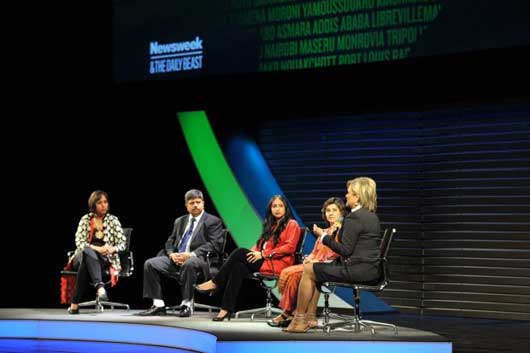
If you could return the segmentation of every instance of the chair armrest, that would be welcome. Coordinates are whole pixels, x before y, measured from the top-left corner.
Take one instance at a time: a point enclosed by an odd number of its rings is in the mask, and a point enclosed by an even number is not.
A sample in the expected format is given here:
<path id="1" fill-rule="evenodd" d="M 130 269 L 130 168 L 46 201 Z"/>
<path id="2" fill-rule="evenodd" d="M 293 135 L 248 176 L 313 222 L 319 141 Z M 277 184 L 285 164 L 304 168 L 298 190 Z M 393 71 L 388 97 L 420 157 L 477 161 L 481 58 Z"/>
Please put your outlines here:
<path id="1" fill-rule="evenodd" d="M 210 259 L 213 255 L 212 254 L 213 252 L 212 251 L 208 251 L 206 254 L 206 261 L 209 269 L 211 267 L 211 263 Z"/>
<path id="2" fill-rule="evenodd" d="M 134 270 L 134 259 L 133 252 L 130 250 L 125 250 L 118 253 L 118 255 L 122 263 L 122 269 L 119 274 L 120 277 L 127 277 L 131 276 Z M 124 257 L 125 257 L 128 264 L 128 267 L 125 268 L 127 272 L 123 272 L 123 267 Z"/>
<path id="3" fill-rule="evenodd" d="M 134 269 L 134 258 L 133 253 L 132 251 L 128 252 L 130 253 L 130 265 L 129 272 L 128 270 L 129 275 L 133 273 Z"/>
<path id="4" fill-rule="evenodd" d="M 63 275 L 77 275 L 77 271 L 67 270 L 63 270 L 59 272 Z"/>
<path id="5" fill-rule="evenodd" d="M 215 251 L 208 251 L 206 254 L 206 261 L 208 265 L 208 267 L 211 267 L 211 259 L 217 257 L 219 257 L 219 260 L 223 259 L 222 258 L 221 254 L 219 254 Z"/>
<path id="6" fill-rule="evenodd" d="M 274 265 L 274 261 L 272 260 L 273 256 L 277 253 L 275 252 L 273 252 L 267 256 L 266 259 L 270 260 L 271 264 L 271 268 L 274 275 L 275 274 Z"/>
<path id="7" fill-rule="evenodd" d="M 279 276 L 271 274 L 266 274 L 258 272 L 254 272 L 253 275 L 255 277 L 259 279 L 270 280 L 278 280 Z"/>

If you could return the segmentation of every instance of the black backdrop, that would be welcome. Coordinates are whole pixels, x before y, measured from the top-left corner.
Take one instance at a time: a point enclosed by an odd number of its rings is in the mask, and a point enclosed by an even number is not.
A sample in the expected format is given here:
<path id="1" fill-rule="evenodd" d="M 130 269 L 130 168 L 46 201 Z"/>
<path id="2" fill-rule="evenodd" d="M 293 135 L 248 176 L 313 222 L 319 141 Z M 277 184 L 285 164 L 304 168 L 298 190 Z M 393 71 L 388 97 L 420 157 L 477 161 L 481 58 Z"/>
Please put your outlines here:
<path id="1" fill-rule="evenodd" d="M 463 105 L 528 100 L 527 71 L 528 48 L 500 49 L 322 71 L 256 75 L 214 77 L 202 80 L 114 85 L 111 81 L 108 34 L 86 33 L 84 26 L 92 26 L 94 18 L 89 16 L 78 24 L 79 17 L 73 15 L 65 26 L 54 27 L 51 34 L 60 39 L 67 28 L 79 30 L 79 40 L 84 46 L 72 46 L 68 54 L 77 60 L 59 61 L 49 56 L 40 63 L 45 69 L 43 77 L 21 80 L 21 84 L 31 93 L 15 112 L 8 130 L 16 137 L 4 147 L 6 163 L 3 193 L 7 211 L 3 223 L 3 274 L 7 285 L 2 285 L 2 307 L 59 307 L 59 272 L 66 260 L 65 253 L 74 247 L 73 237 L 78 220 L 86 211 L 86 202 L 91 191 L 100 187 L 109 193 L 112 211 L 124 224 L 135 228 L 133 243 L 136 261 L 135 277 L 122 283 L 110 296 L 114 299 L 125 300 L 137 307 L 148 304 L 141 300 L 141 268 L 144 260 L 156 253 L 168 235 L 175 217 L 183 213 L 183 192 L 192 187 L 204 188 L 185 146 L 176 118 L 177 110 L 206 108 L 227 120 L 213 122 L 220 135 L 238 126 L 237 118 L 245 119 L 250 125 L 281 110 L 283 116 L 317 115 L 332 112 L 359 112 Z M 53 52 L 65 43 L 50 41 L 46 50 Z M 216 213 L 207 197 L 207 209 Z"/>

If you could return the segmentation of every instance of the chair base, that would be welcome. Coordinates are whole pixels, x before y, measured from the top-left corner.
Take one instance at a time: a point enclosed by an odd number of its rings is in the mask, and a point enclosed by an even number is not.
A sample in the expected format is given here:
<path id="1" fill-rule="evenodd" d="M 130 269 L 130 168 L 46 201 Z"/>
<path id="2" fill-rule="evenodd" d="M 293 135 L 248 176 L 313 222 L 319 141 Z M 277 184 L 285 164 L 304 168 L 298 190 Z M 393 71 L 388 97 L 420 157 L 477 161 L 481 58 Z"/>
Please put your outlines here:
<path id="1" fill-rule="evenodd" d="M 206 304 L 197 303 L 193 303 L 193 310 L 191 311 L 195 311 L 197 309 L 207 309 L 209 313 L 213 312 L 215 310 L 220 311 L 221 309 L 220 307 L 208 305 Z M 175 306 L 170 306 L 166 307 L 167 312 L 168 311 L 172 311 L 174 314 L 178 307 L 179 310 L 181 305 L 173 305 Z"/>
<path id="2" fill-rule="evenodd" d="M 221 309 L 220 307 L 208 305 L 207 304 L 195 303 L 194 304 L 194 309 L 207 309 L 210 314 L 214 310 L 220 311 Z"/>
<path id="3" fill-rule="evenodd" d="M 117 302 L 105 301 L 96 299 L 92 301 L 80 303 L 78 305 L 80 308 L 85 307 L 93 307 L 98 311 L 103 312 L 105 308 L 105 306 L 110 307 L 111 310 L 114 310 L 115 306 L 117 308 L 123 308 L 129 311 L 130 309 L 129 305 L 127 304 Z"/>
<path id="4" fill-rule="evenodd" d="M 256 314 L 261 315 L 259 314 L 264 314 L 266 319 L 267 318 L 272 318 L 273 314 L 280 314 L 283 312 L 281 309 L 272 307 L 272 305 L 267 305 L 266 307 L 241 311 L 236 312 L 235 315 L 235 319 L 239 318 L 239 315 L 245 315 L 250 314 L 251 316 L 250 317 L 252 321 L 253 321 Z"/>
<path id="5" fill-rule="evenodd" d="M 363 330 L 370 330 L 371 334 L 376 334 L 376 327 L 393 328 L 395 335 L 398 335 L 398 330 L 397 326 L 392 324 L 375 321 L 368 320 L 364 320 L 357 316 L 353 316 L 339 315 L 330 313 L 328 318 L 332 318 L 340 320 L 339 322 L 329 323 L 329 319 L 324 325 L 323 330 L 329 335 L 333 329 L 341 328 L 350 331 L 357 333 Z"/>

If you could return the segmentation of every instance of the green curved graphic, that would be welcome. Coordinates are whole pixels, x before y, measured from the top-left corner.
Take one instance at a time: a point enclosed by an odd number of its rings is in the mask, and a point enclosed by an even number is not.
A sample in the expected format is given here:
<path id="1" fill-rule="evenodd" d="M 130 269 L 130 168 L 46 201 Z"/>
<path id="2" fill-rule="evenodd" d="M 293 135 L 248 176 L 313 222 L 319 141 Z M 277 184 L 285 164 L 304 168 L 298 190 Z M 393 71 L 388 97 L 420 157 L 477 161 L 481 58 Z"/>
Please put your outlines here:
<path id="1" fill-rule="evenodd" d="M 240 247 L 249 248 L 253 246 L 261 233 L 262 221 L 242 190 L 226 160 L 214 134 L 205 112 L 200 110 L 191 112 L 178 112 L 178 119 L 191 155 L 212 201 L 236 243 Z"/>

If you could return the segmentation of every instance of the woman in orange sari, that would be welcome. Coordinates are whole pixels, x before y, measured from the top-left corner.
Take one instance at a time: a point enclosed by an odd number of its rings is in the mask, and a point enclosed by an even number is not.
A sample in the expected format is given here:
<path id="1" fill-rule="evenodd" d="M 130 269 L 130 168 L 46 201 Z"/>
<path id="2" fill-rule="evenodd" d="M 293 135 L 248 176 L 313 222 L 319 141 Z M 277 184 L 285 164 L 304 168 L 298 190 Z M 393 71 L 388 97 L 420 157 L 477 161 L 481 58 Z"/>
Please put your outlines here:
<path id="1" fill-rule="evenodd" d="M 303 263 L 285 268 L 280 275 L 278 288 L 282 296 L 279 305 L 283 312 L 279 315 L 268 322 L 268 326 L 279 327 L 286 327 L 292 320 L 297 303 L 298 289 L 303 271 Z M 336 236 L 340 227 L 343 218 L 345 214 L 345 204 L 340 198 L 332 197 L 325 201 L 321 209 L 322 217 L 326 222 L 328 226 L 327 233 Z M 329 248 L 317 240 L 312 251 L 304 260 L 304 263 L 315 262 L 330 262 L 335 259 L 338 255 Z M 317 327 L 316 311 L 310 316 L 310 323 L 312 327 Z"/>

